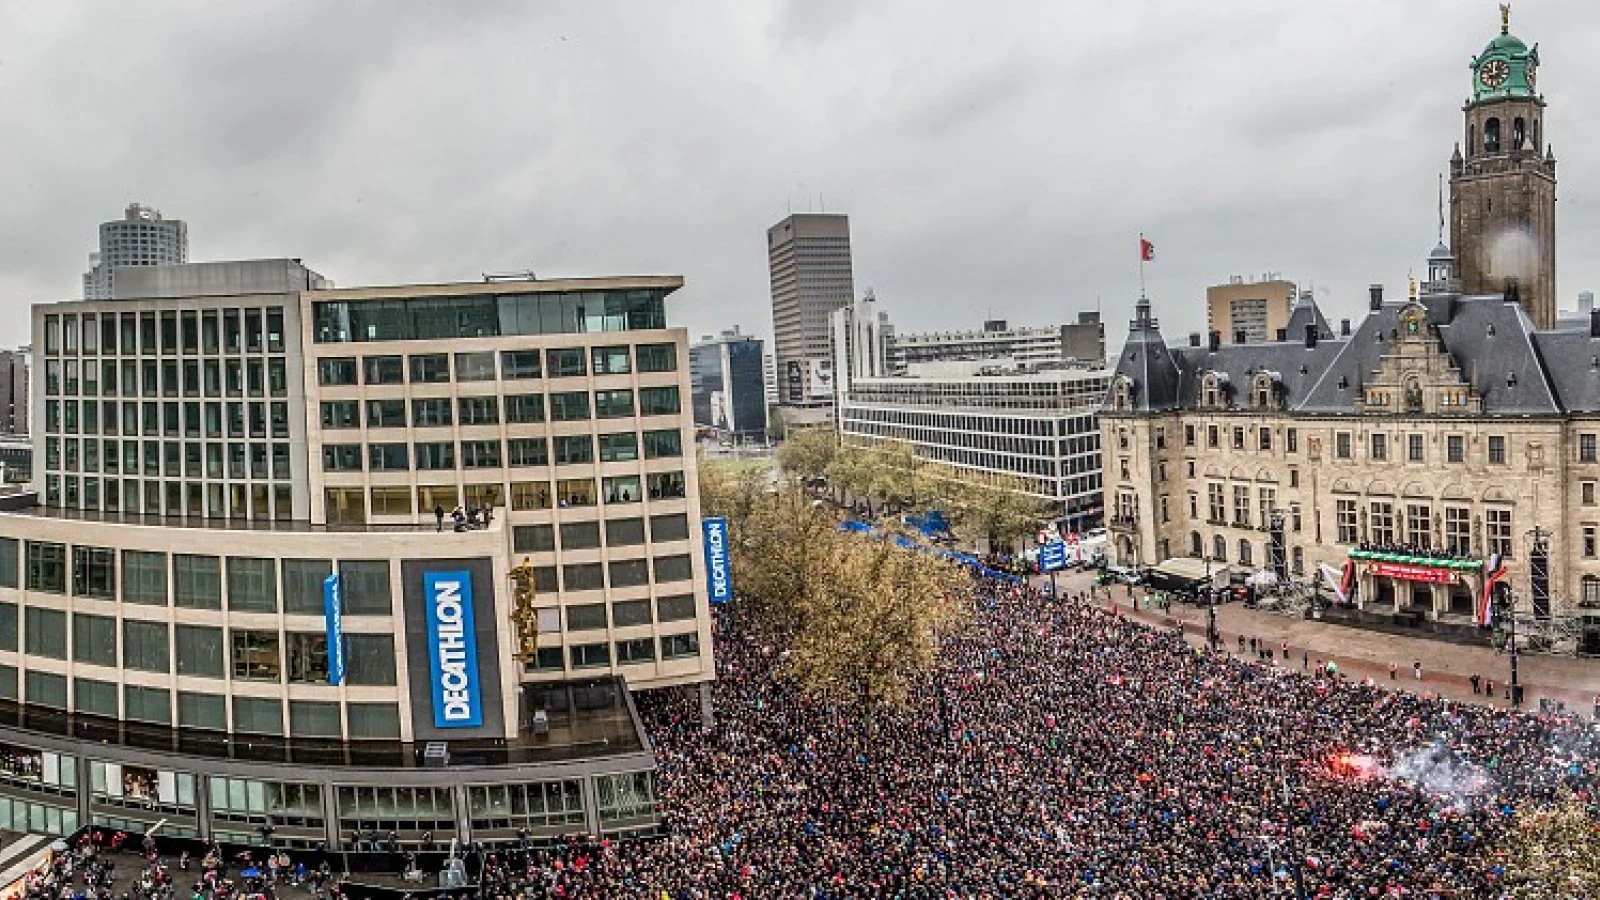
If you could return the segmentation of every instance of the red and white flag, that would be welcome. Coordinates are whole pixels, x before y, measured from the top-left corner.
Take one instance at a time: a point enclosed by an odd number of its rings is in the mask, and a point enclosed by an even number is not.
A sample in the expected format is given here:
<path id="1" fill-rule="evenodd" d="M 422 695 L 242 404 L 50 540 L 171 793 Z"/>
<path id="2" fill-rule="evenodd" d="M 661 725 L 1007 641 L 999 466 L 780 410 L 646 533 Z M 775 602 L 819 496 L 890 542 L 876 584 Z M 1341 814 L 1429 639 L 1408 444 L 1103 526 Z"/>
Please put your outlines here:
<path id="1" fill-rule="evenodd" d="M 1153 244 L 1141 235 L 1140 240 L 1140 260 L 1146 262 L 1154 260 L 1155 248 Z"/>

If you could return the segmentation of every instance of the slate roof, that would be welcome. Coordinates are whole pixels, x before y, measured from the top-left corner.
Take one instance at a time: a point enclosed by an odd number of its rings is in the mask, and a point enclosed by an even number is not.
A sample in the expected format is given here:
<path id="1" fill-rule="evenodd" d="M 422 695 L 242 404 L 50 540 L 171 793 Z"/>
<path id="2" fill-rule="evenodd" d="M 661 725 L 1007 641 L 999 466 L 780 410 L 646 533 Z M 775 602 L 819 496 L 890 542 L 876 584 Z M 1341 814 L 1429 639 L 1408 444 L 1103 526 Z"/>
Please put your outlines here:
<path id="1" fill-rule="evenodd" d="M 1232 392 L 1228 406 L 1247 407 L 1252 376 L 1264 371 L 1275 374 L 1285 409 L 1297 413 L 1354 413 L 1364 383 L 1369 380 L 1398 333 L 1399 317 L 1407 302 L 1383 302 L 1378 310 L 1370 310 L 1349 337 L 1334 337 L 1314 301 L 1304 296 L 1292 311 L 1287 340 L 1219 346 L 1166 348 L 1146 310 L 1144 324 L 1136 318 L 1116 371 L 1134 381 L 1136 412 L 1196 408 L 1201 377 L 1212 370 L 1225 376 Z M 1600 338 L 1590 338 L 1588 328 L 1564 327 L 1538 332 L 1522 307 L 1499 296 L 1460 296 L 1451 294 L 1423 297 L 1439 341 L 1482 399 L 1486 415 L 1556 415 L 1579 412 L 1600 412 Z M 1309 321 L 1318 325 L 1319 338 L 1314 348 L 1305 347 L 1304 326 Z"/>

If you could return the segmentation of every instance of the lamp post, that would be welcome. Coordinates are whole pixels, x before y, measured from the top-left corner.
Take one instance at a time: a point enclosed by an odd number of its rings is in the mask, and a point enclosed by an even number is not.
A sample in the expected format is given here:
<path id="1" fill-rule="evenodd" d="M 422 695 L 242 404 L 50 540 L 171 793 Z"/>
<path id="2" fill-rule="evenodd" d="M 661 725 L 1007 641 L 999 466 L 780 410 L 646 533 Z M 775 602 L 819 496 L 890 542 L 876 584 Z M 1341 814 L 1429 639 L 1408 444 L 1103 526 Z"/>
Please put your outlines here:
<path id="1" fill-rule="evenodd" d="M 1208 649 L 1215 653 L 1219 643 L 1219 636 L 1217 630 L 1215 593 L 1212 583 L 1212 573 L 1211 569 L 1212 557 L 1208 555 L 1204 557 L 1206 575 L 1204 588 L 1207 605 L 1208 620 L 1207 625 L 1207 641 Z"/>

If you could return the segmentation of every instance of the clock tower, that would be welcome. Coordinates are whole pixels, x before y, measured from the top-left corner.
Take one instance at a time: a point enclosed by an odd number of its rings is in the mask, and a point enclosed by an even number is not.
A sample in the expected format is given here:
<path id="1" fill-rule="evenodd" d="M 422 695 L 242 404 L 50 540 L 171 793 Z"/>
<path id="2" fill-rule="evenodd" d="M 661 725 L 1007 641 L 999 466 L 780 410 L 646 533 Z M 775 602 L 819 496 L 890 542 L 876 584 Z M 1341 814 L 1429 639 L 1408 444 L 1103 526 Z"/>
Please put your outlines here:
<path id="1" fill-rule="evenodd" d="M 1450 194 L 1451 243 L 1465 294 L 1493 294 L 1505 291 L 1507 280 L 1516 279 L 1522 304 L 1538 329 L 1554 328 L 1556 318 L 1555 241 L 1556 160 L 1543 140 L 1545 100 L 1536 91 L 1539 51 L 1509 33 L 1509 6 L 1502 4 L 1502 30 L 1472 62 L 1472 95 L 1465 105 L 1465 143 L 1456 150 L 1451 161 Z"/>

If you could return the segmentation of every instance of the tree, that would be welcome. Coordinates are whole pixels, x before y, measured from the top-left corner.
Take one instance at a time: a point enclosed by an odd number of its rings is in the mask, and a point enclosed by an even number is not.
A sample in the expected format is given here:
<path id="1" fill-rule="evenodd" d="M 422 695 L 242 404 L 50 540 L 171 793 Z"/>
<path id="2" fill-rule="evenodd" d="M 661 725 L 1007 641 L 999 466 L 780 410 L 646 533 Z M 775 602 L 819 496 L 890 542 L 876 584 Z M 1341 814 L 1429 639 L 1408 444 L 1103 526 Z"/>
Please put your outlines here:
<path id="1" fill-rule="evenodd" d="M 944 560 L 879 539 L 840 531 L 830 506 L 811 500 L 794 485 L 772 485 L 758 475 L 711 464 L 701 466 L 701 501 L 705 514 L 727 516 L 731 567 L 739 597 L 768 636 L 789 651 L 788 671 L 807 693 L 873 704 L 904 702 L 917 678 L 931 667 L 936 657 L 938 636 L 962 618 L 969 581 L 959 568 Z"/>
<path id="2" fill-rule="evenodd" d="M 1554 900 L 1579 897 L 1600 897 L 1600 822 L 1593 810 L 1569 795 L 1548 806 L 1528 803 L 1517 810 L 1508 842 L 1506 896 L 1520 900 Z"/>
<path id="3" fill-rule="evenodd" d="M 1018 540 L 1033 534 L 1040 521 L 1051 517 L 1054 511 L 1051 503 L 1030 493 L 1023 479 L 1013 476 L 957 470 L 951 477 L 954 482 L 951 516 L 953 529 L 967 542 L 976 543 L 981 537 L 991 549 L 1011 550 Z"/>
<path id="4" fill-rule="evenodd" d="M 802 602 L 804 627 L 795 634 L 788 666 L 798 681 L 816 695 L 868 704 L 904 704 L 918 678 L 936 664 L 939 637 L 963 619 L 970 580 L 958 567 L 944 561 L 882 541 L 845 534 L 826 561 L 823 572 Z"/>
<path id="5" fill-rule="evenodd" d="M 837 432 L 832 428 L 819 428 L 800 430 L 780 445 L 776 452 L 776 459 L 783 472 L 804 482 L 810 482 L 826 476 L 830 465 L 839 453 L 839 441 Z"/>

